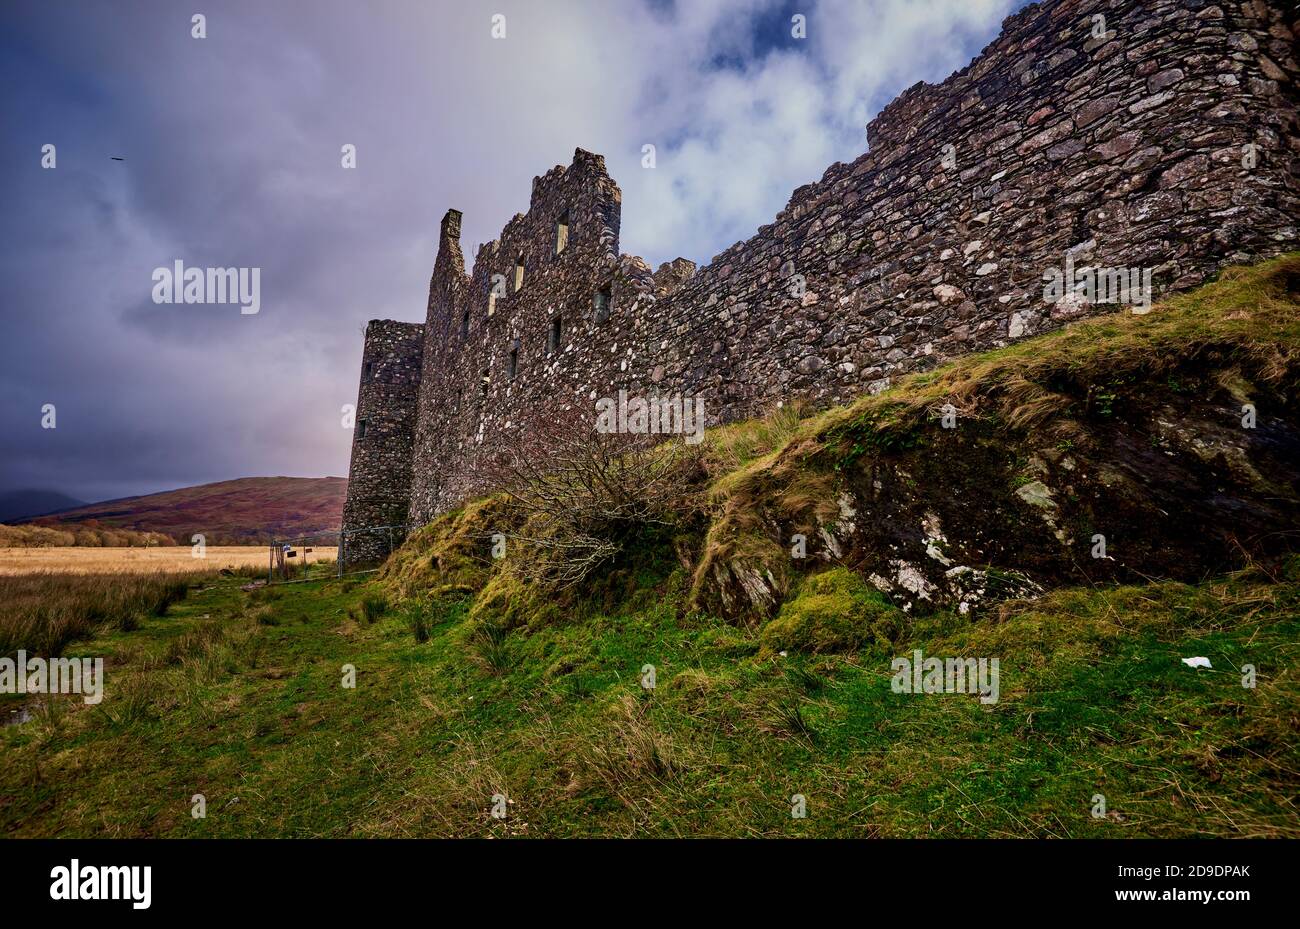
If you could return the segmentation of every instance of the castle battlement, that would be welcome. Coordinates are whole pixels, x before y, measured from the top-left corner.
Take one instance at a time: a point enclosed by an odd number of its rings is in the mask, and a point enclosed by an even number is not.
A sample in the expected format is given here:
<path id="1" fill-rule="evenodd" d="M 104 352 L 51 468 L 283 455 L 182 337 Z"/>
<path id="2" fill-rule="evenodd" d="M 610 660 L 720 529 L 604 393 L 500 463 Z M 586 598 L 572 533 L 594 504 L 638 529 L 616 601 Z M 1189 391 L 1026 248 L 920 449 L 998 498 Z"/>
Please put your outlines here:
<path id="1" fill-rule="evenodd" d="M 362 364 L 420 372 L 378 389 L 363 374 L 357 416 L 385 428 L 355 436 L 345 530 L 397 515 L 374 501 L 406 500 L 405 518 L 420 523 L 481 491 L 481 463 L 555 401 L 589 407 L 597 397 L 658 393 L 704 396 L 711 422 L 748 417 L 785 398 L 837 404 L 960 354 L 994 348 L 1115 306 L 1044 301 L 1043 274 L 1070 259 L 1076 267 L 1147 268 L 1160 292 L 1194 287 L 1229 263 L 1261 258 L 1296 248 L 1300 207 L 1297 40 L 1278 0 L 1056 0 L 1027 7 L 1005 20 L 1002 33 L 971 64 L 938 85 L 916 84 L 883 109 L 868 127 L 869 151 L 797 190 L 775 220 L 699 269 L 683 258 L 653 270 L 641 259 L 619 253 L 621 194 L 600 156 L 578 149 L 572 161 L 534 179 L 529 206 L 477 253 L 472 276 L 465 272 L 457 210 L 443 220 L 423 325 L 371 322 Z"/>

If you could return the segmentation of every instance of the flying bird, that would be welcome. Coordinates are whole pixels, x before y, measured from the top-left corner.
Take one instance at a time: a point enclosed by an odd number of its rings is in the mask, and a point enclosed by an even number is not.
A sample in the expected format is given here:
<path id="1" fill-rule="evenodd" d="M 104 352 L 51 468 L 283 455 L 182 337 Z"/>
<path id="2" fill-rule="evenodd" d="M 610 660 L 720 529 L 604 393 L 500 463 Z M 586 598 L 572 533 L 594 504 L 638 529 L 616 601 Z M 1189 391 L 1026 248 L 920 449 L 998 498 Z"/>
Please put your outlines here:
<path id="1" fill-rule="evenodd" d="M 124 157 L 114 156 L 110 156 L 111 160 L 120 161 L 124 161 Z"/>

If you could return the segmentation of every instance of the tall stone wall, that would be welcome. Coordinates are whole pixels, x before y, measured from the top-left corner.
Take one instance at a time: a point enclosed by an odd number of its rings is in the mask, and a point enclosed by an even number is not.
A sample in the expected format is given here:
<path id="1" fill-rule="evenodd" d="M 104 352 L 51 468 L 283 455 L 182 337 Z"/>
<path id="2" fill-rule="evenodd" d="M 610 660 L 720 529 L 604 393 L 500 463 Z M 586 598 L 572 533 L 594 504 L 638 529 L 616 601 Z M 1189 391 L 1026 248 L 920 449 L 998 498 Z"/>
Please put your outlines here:
<path id="1" fill-rule="evenodd" d="M 1043 272 L 1064 265 L 1151 269 L 1158 289 L 1194 287 L 1224 264 L 1296 248 L 1300 202 L 1297 138 L 1295 37 L 1277 7 L 1259 3 L 1065 1 L 1033 5 L 1008 19 L 999 38 L 968 67 L 937 86 L 917 84 L 888 106 L 868 127 L 869 154 L 830 168 L 820 182 L 799 188 L 773 224 L 719 256 L 659 309 L 678 338 L 658 359 L 671 381 L 708 393 L 722 410 L 748 409 L 776 397 L 796 394 L 830 403 L 886 386 L 900 374 L 1042 331 L 1089 311 L 1069 301 L 1050 306 L 1043 298 Z M 1105 37 L 1093 38 L 1094 13 L 1105 16 Z M 795 273 L 807 283 L 801 298 L 789 283 Z M 1243 167 L 1248 143 L 1256 145 L 1254 167 Z"/>
<path id="2" fill-rule="evenodd" d="M 508 432 L 525 426 L 533 412 L 587 384 L 608 384 L 610 372 L 619 370 L 621 318 L 616 318 L 619 305 L 627 308 L 650 278 L 643 262 L 618 257 L 618 240 L 621 193 L 606 172 L 603 157 L 579 150 L 570 166 L 556 168 L 534 181 L 528 213 L 515 215 L 498 239 L 483 246 L 475 257 L 473 277 L 466 276 L 458 240 L 460 213 L 451 210 L 444 221 L 429 298 L 415 470 L 411 513 L 422 521 L 451 505 L 474 487 L 485 460 Z M 608 289 L 612 317 L 603 324 L 595 320 L 594 299 L 602 289 Z M 567 238 L 562 251 L 557 251 L 558 226 L 567 218 Z M 551 345 L 551 331 L 559 320 L 559 343 Z"/>
<path id="3" fill-rule="evenodd" d="M 408 519 L 419 386 L 421 377 L 424 325 L 372 319 L 366 328 L 355 418 L 348 489 L 343 512 L 343 530 L 406 524 Z M 386 557 L 390 550 L 388 532 L 354 532 L 345 539 L 347 561 L 371 561 Z"/>
<path id="4" fill-rule="evenodd" d="M 775 220 L 698 271 L 681 258 L 652 272 L 642 259 L 618 254 L 620 194 L 599 156 L 578 150 L 572 164 L 535 179 L 530 206 L 476 256 L 473 278 L 466 275 L 459 245 L 459 212 L 445 218 L 428 301 L 410 517 L 421 522 L 483 488 L 484 461 L 557 401 L 591 410 L 597 397 L 686 393 L 703 397 L 710 423 L 747 416 L 794 396 L 820 404 L 843 401 L 959 354 L 995 347 L 1113 307 L 1044 299 L 1043 273 L 1071 261 L 1077 267 L 1150 269 L 1157 291 L 1193 287 L 1223 266 L 1296 248 L 1300 200 L 1300 126 L 1297 122 L 1296 18 L 1276 2 L 1199 2 L 1195 0 L 1057 0 L 1028 7 L 1008 19 L 999 38 L 966 68 L 938 85 L 917 84 L 888 106 L 868 127 L 869 152 L 797 190 Z M 568 217 L 568 247 L 556 253 L 557 222 Z M 554 318 L 560 317 L 560 343 L 549 345 Z M 515 267 L 522 257 L 524 283 L 516 290 Z"/>

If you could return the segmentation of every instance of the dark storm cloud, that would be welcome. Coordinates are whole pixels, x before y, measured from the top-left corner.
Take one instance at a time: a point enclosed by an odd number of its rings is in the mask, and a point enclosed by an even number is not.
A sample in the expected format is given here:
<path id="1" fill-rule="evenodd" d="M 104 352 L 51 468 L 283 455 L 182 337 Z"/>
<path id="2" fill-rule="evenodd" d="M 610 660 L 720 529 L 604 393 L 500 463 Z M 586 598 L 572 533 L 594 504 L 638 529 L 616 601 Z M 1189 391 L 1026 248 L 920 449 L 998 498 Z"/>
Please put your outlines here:
<path id="1" fill-rule="evenodd" d="M 340 406 L 354 401 L 362 327 L 369 318 L 422 319 L 438 221 L 449 205 L 464 209 L 467 256 L 527 205 L 532 177 L 570 159 L 576 146 L 602 152 L 625 191 L 622 246 L 656 263 L 683 254 L 700 261 L 771 219 L 793 188 L 863 149 L 861 123 L 891 95 L 919 78 L 941 79 L 991 37 L 1010 2 L 809 4 L 807 45 L 792 44 L 782 31 L 789 3 L 713 0 L 688 4 L 499 3 L 509 25 L 505 41 L 490 38 L 487 7 L 474 3 L 120 3 L 9 3 L 0 12 L 0 173 L 5 183 L 0 317 L 0 490 L 45 486 L 91 500 L 254 474 L 346 474 L 350 434 L 340 423 Z M 234 306 L 153 303 L 152 271 L 178 260 L 195 267 L 260 267 L 261 311 L 246 317 Z M 658 168 L 643 171 L 640 151 L 647 142 L 658 147 Z M 357 170 L 340 168 L 340 146 L 357 145 Z M 40 168 L 41 145 L 57 145 L 57 169 Z M 207 16 L 207 39 L 190 37 L 193 12 Z M 57 430 L 41 429 L 41 407 L 57 408 Z M 908 37 L 926 38 L 924 56 L 906 50 Z"/>

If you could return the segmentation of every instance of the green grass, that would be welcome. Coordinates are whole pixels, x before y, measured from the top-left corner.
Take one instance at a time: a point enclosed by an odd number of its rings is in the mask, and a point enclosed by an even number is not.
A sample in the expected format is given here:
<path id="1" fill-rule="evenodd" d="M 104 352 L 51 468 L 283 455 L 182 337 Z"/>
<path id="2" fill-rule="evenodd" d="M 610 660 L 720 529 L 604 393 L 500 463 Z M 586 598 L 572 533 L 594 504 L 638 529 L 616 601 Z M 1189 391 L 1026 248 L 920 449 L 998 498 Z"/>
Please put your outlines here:
<path id="1" fill-rule="evenodd" d="M 948 613 L 910 619 L 893 647 L 782 657 L 760 649 L 760 633 L 683 611 L 681 573 L 656 578 L 641 608 L 609 612 L 578 609 L 567 621 L 525 631 L 486 633 L 468 617 L 469 598 L 450 594 L 421 604 L 427 640 L 419 641 L 401 607 L 365 622 L 362 604 L 379 586 L 316 582 L 251 594 L 228 588 L 200 592 L 130 632 L 110 631 L 78 646 L 77 653 L 108 656 L 107 698 L 96 708 L 66 697 L 28 723 L 0 730 L 0 830 L 9 835 L 210 836 L 625 836 L 1075 836 L 1299 835 L 1296 664 L 1300 654 L 1300 582 L 1252 572 L 1204 584 L 1058 591 L 1036 602 L 1003 605 L 1001 617 L 976 621 Z M 1002 699 L 989 708 L 970 695 L 899 695 L 890 690 L 890 659 L 916 648 L 935 656 L 999 656 Z M 494 792 L 513 800 L 504 822 L 489 816 Z M 807 797 L 808 819 L 790 817 L 789 797 Z M 1091 817 L 1091 797 L 1104 793 L 1111 817 Z M 1241 664 L 1258 667 L 1258 687 L 1241 687 Z M 1214 670 L 1191 670 L 1179 659 L 1206 654 Z M 207 818 L 188 815 L 195 792 L 207 796 Z M 341 686 L 347 664 L 356 667 L 356 689 Z M 647 663 L 655 666 L 655 689 L 640 684 Z"/>

